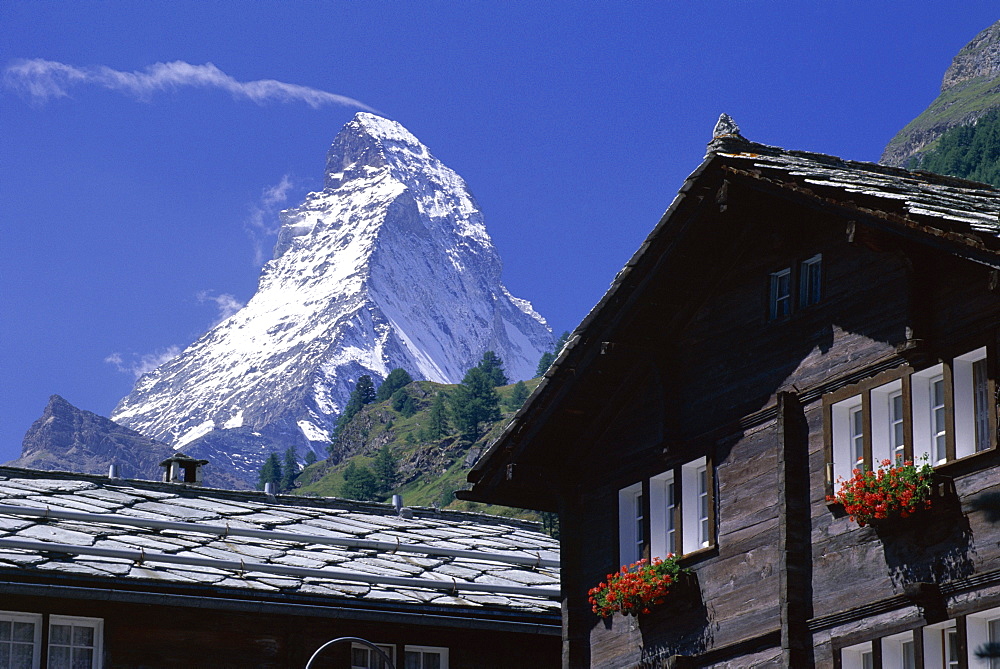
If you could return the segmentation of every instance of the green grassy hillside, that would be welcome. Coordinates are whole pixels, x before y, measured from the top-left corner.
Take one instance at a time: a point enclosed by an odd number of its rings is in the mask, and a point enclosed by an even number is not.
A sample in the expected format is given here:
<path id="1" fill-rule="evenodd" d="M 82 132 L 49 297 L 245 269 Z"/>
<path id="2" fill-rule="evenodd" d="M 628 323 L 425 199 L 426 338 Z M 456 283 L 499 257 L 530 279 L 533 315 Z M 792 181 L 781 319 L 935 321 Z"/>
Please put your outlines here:
<path id="1" fill-rule="evenodd" d="M 344 432 L 341 447 L 326 460 L 316 462 L 303 470 L 296 479 L 293 494 L 328 496 L 345 496 L 344 472 L 351 464 L 373 468 L 375 458 L 381 448 L 387 448 L 397 463 L 399 483 L 379 499 L 388 499 L 393 494 L 401 494 L 406 506 L 429 506 L 497 514 L 541 521 L 541 515 L 530 511 L 491 506 L 456 500 L 453 492 L 466 486 L 466 474 L 491 441 L 497 437 L 518 407 L 507 406 L 514 388 L 513 384 L 497 388 L 502 416 L 500 420 L 481 426 L 479 437 L 471 441 L 463 438 L 451 424 L 445 435 L 438 439 L 428 440 L 422 437 L 428 424 L 431 405 L 436 394 L 443 392 L 449 397 L 458 386 L 416 380 L 404 389 L 413 398 L 416 412 L 408 417 L 394 408 L 392 399 L 367 405 L 353 418 Z M 530 392 L 539 384 L 540 378 L 525 382 Z"/>

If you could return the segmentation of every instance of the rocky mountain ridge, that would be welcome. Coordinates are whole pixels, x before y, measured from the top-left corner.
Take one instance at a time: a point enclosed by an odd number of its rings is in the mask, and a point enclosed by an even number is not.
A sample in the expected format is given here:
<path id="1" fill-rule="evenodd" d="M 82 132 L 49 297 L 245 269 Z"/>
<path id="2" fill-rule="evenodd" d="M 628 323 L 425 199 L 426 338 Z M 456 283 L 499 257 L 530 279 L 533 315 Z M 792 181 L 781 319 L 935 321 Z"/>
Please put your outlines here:
<path id="1" fill-rule="evenodd" d="M 884 149 L 880 162 L 884 164 L 904 167 L 911 166 L 916 158 L 933 147 L 937 139 L 951 128 L 972 124 L 992 109 L 1000 107 L 1000 20 L 978 34 L 957 53 L 944 75 L 939 95 L 926 110 L 897 133 Z"/>

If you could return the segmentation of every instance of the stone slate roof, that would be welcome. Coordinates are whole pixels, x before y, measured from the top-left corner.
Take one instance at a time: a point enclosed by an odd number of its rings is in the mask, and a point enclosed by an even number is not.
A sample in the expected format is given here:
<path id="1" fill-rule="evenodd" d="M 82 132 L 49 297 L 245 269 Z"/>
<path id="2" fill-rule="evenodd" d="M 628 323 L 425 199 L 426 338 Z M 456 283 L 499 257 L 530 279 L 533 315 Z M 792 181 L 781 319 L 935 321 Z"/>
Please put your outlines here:
<path id="1" fill-rule="evenodd" d="M 857 208 L 860 213 L 894 222 L 933 235 L 946 236 L 975 245 L 988 244 L 995 252 L 999 247 L 988 242 L 1000 237 L 1000 190 L 990 185 L 921 171 L 914 171 L 865 162 L 851 161 L 828 155 L 783 149 L 755 143 L 740 137 L 739 132 L 715 138 L 709 146 L 709 161 L 714 155 L 732 173 L 799 188 L 803 195 L 842 206 Z M 699 174 L 700 170 L 687 179 L 686 186 Z"/>
<path id="2" fill-rule="evenodd" d="M 174 588 L 209 588 L 213 597 L 240 596 L 288 601 L 303 598 L 349 605 L 353 603 L 431 607 L 466 610 L 558 614 L 559 569 L 548 564 L 558 560 L 558 542 L 537 530 L 536 524 L 485 515 L 420 508 L 398 512 L 391 505 L 197 488 L 190 486 L 0 467 L 0 584 L 85 581 L 114 582 L 114 588 L 137 588 L 145 592 Z M 475 558 L 428 554 L 436 549 L 471 550 L 519 558 L 528 564 L 510 564 L 486 555 Z M 383 542 L 391 551 L 314 543 L 340 539 Z M 387 583 L 346 580 L 329 571 L 369 580 L 428 579 L 439 588 L 404 582 Z M 182 520 L 185 529 L 160 529 L 123 524 Z M 302 538 L 237 536 L 243 530 L 309 535 Z M 157 557 L 191 558 L 199 564 L 176 564 L 158 561 Z M 74 551 L 123 552 L 131 557 L 78 554 Z M 98 519 L 66 518 L 75 513 L 114 517 Z M 47 517 L 24 515 L 48 510 Z M 529 588 L 530 593 L 501 592 Z M 267 573 L 288 568 L 289 573 Z M 232 530 L 227 537 L 218 528 Z"/>

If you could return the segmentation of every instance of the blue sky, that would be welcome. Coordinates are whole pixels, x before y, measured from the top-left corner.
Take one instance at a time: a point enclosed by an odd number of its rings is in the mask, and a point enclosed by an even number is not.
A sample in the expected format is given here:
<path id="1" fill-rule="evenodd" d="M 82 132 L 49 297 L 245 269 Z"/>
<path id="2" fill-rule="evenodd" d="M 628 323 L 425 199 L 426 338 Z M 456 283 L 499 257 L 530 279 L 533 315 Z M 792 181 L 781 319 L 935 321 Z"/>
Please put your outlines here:
<path id="1" fill-rule="evenodd" d="M 190 342 L 254 292 L 261 256 L 269 256 L 277 210 L 321 186 L 325 149 L 362 104 L 402 123 L 470 184 L 505 264 L 504 280 L 514 295 L 531 300 L 557 332 L 575 327 L 665 210 L 685 176 L 699 163 L 719 113 L 730 113 L 750 140 L 864 160 L 877 160 L 888 139 L 933 100 L 952 56 L 1000 15 L 995 2 L 891 2 L 483 2 L 59 2 L 4 0 L 0 5 L 0 338 L 0 462 L 18 456 L 23 435 L 54 393 L 103 416 L 131 389 L 137 371 Z"/>

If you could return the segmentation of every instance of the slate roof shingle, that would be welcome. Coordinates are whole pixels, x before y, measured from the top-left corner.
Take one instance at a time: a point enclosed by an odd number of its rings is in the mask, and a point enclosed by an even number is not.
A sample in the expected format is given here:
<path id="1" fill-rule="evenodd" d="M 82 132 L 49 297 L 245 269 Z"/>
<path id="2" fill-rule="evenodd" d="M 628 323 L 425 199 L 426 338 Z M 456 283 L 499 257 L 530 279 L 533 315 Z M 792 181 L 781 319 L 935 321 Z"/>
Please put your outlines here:
<path id="1" fill-rule="evenodd" d="M 14 580 L 44 572 L 124 582 L 137 587 L 153 583 L 206 584 L 237 595 L 265 592 L 281 596 L 322 595 L 334 598 L 418 603 L 430 601 L 451 607 L 491 608 L 540 613 L 559 612 L 558 542 L 522 521 L 468 513 L 413 508 L 412 518 L 400 517 L 391 505 L 207 489 L 180 485 L 0 467 L 0 580 Z M 344 539 L 384 542 L 382 550 L 326 543 Z M 471 591 L 493 583 L 533 588 L 528 592 Z M 476 556 L 434 554 L 441 545 L 480 552 Z M 182 522 L 184 529 L 142 527 L 149 521 Z M 372 582 L 354 582 L 336 574 L 372 578 Z M 250 530 L 260 536 L 237 536 L 239 530 Z M 190 564 L 168 564 L 167 559 L 187 560 Z M 117 556 L 123 551 L 140 559 Z M 15 547 L 25 540 L 31 548 Z M 503 558 L 526 562 L 515 565 Z M 98 515 L 80 519 L 79 513 Z"/>

